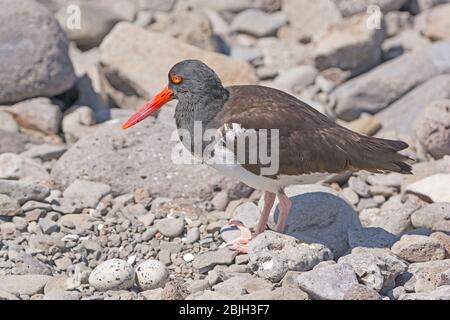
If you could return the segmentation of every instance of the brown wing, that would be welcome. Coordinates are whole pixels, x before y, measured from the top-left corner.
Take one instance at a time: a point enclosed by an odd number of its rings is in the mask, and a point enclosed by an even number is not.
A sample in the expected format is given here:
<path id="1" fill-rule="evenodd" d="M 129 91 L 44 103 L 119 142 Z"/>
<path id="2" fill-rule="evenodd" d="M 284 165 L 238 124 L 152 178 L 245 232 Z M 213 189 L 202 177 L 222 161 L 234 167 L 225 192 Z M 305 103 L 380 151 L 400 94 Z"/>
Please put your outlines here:
<path id="1" fill-rule="evenodd" d="M 409 146 L 403 142 L 367 137 L 351 131 L 337 124 L 305 103 L 290 95 L 278 90 L 261 86 L 229 86 L 230 97 L 224 106 L 223 110 L 219 112 L 213 121 L 215 127 L 229 126 L 233 123 L 240 124 L 242 128 L 259 130 L 264 129 L 279 129 L 280 139 L 280 167 L 279 174 L 296 175 L 317 172 L 339 173 L 348 170 L 366 170 L 376 172 L 393 171 L 405 173 L 410 173 L 411 167 L 403 162 L 409 159 L 397 152 Z M 259 175 L 260 165 L 243 165 L 251 171 Z"/>

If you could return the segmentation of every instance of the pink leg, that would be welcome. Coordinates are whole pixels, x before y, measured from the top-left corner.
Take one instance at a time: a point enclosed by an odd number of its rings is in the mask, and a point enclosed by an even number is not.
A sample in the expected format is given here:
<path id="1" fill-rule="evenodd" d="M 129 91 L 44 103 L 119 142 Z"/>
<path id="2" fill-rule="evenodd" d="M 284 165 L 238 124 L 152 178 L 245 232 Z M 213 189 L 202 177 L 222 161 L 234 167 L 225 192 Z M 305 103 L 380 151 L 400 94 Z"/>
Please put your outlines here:
<path id="1" fill-rule="evenodd" d="M 261 233 L 265 230 L 269 217 L 272 208 L 276 197 L 276 194 L 271 192 L 266 191 L 264 197 L 264 205 L 257 227 L 256 227 L 254 236 L 255 236 Z"/>
<path id="2" fill-rule="evenodd" d="M 286 195 L 283 191 L 278 194 L 279 204 L 279 215 L 277 224 L 276 228 L 277 232 L 282 233 L 283 233 L 285 229 L 288 216 L 292 206 L 292 203 L 290 199 Z"/>

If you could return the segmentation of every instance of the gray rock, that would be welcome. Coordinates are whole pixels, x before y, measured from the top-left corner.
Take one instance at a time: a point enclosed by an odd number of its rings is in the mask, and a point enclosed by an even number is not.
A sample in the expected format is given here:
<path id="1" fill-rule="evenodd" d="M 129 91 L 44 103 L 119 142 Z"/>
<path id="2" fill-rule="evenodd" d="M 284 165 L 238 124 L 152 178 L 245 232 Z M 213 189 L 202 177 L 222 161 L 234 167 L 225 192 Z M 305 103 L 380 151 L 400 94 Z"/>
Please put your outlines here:
<path id="1" fill-rule="evenodd" d="M 151 290 L 164 287 L 169 277 L 169 271 L 164 264 L 157 260 L 146 260 L 139 265 L 136 269 L 136 282 L 138 286 L 142 291 Z"/>
<path id="2" fill-rule="evenodd" d="M 413 124 L 425 106 L 430 104 L 437 100 L 444 99 L 450 99 L 450 92 L 448 89 L 450 86 L 450 75 L 446 74 L 442 74 L 431 78 L 422 84 L 416 87 L 395 102 L 389 105 L 389 107 L 375 115 L 383 125 L 383 127 L 380 133 L 388 133 L 392 131 L 413 135 L 414 133 L 414 128 Z"/>
<path id="3" fill-rule="evenodd" d="M 141 187 L 145 188 L 153 195 L 162 195 L 174 198 L 179 197 L 193 198 L 198 197 L 207 198 L 215 185 L 225 187 L 229 182 L 213 170 L 200 165 L 188 165 L 174 164 L 170 158 L 176 142 L 170 142 L 174 127 L 157 122 L 151 119 L 127 131 L 120 129 L 119 123 L 106 124 L 93 134 L 83 138 L 74 145 L 57 161 L 52 171 L 52 176 L 60 185 L 67 186 L 78 178 L 104 183 L 111 186 L 114 195 L 130 193 Z M 126 175 L 112 175 L 111 172 L 122 172 L 126 167 Z M 149 159 L 153 159 L 151 164 L 143 159 Z M 135 154 L 131 158 L 129 154 Z"/>
<path id="4" fill-rule="evenodd" d="M 19 127 L 16 121 L 13 116 L 9 113 L 4 111 L 0 111 L 0 127 L 3 131 L 11 133 L 16 133 L 19 131 Z"/>
<path id="5" fill-rule="evenodd" d="M 50 190 L 47 187 L 27 182 L 17 181 L 4 180 L 0 179 L 0 194 L 4 194 L 16 200 L 21 204 L 22 204 L 30 200 L 42 201 L 50 194 Z"/>
<path id="6" fill-rule="evenodd" d="M 413 263 L 409 265 L 408 270 L 396 281 L 405 287 L 407 291 L 424 292 L 429 292 L 435 290 L 438 286 L 441 281 L 441 273 L 446 271 L 446 270 L 450 269 L 450 259 L 444 260 L 439 260 L 420 263 Z"/>
<path id="7" fill-rule="evenodd" d="M 369 187 L 360 177 L 356 177 L 352 176 L 348 181 L 349 187 L 359 195 L 359 196 L 364 197 L 368 197 L 370 196 L 370 192 Z"/>
<path id="8" fill-rule="evenodd" d="M 44 234 L 52 234 L 53 232 L 57 232 L 60 230 L 60 226 L 58 224 L 51 220 L 46 218 L 41 218 L 40 220 L 39 218 L 38 224 Z"/>
<path id="9" fill-rule="evenodd" d="M 28 254 L 20 254 L 15 260 L 16 266 L 19 273 L 20 274 L 32 274 L 47 275 L 51 276 L 52 275 L 52 271 L 48 265 L 40 261 L 32 256 Z"/>
<path id="10" fill-rule="evenodd" d="M 0 291 L 0 301 L 3 300 L 19 300 L 16 296 L 16 295 L 11 294 L 8 292 L 1 290 Z"/>
<path id="11" fill-rule="evenodd" d="M 313 84 L 318 73 L 317 69 L 312 66 L 306 65 L 297 66 L 283 72 L 275 79 L 274 84 L 275 87 L 288 92 L 297 92 L 305 88 L 309 85 Z"/>
<path id="12" fill-rule="evenodd" d="M 217 265 L 228 265 L 232 264 L 237 254 L 237 251 L 232 251 L 227 248 L 223 248 L 216 251 L 208 251 L 199 255 L 193 262 L 193 267 L 202 271 L 207 269 L 211 269 Z"/>
<path id="13" fill-rule="evenodd" d="M 167 73 L 174 64 L 184 59 L 201 59 L 218 73 L 225 85 L 240 83 L 253 83 L 257 80 L 250 65 L 245 62 L 233 60 L 227 57 L 212 52 L 204 51 L 184 43 L 167 35 L 147 31 L 128 23 L 122 22 L 117 24 L 105 39 L 100 47 L 102 64 L 107 78 L 114 81 L 114 87 L 119 90 L 123 90 L 122 94 L 137 96 L 146 99 L 149 91 L 152 96 L 161 89 L 161 84 L 167 81 Z M 156 50 L 152 43 L 166 43 L 167 50 Z M 131 54 L 126 48 L 137 46 L 143 49 L 135 51 Z M 140 71 L 148 67 L 153 70 L 152 75 Z M 135 108 L 135 102 L 131 107 Z"/>
<path id="14" fill-rule="evenodd" d="M 376 5 L 384 13 L 391 11 L 397 10 L 403 7 L 407 0 L 334 0 L 338 7 L 344 17 L 347 17 L 359 13 L 366 12 L 368 7 L 371 5 Z"/>
<path id="15" fill-rule="evenodd" d="M 18 215 L 22 213 L 22 210 L 17 201 L 4 194 L 0 194 L 0 216 L 14 216 Z"/>
<path id="16" fill-rule="evenodd" d="M 155 227 L 149 227 L 142 235 L 142 240 L 144 241 L 148 241 L 152 239 L 155 236 L 158 231 L 159 230 Z"/>
<path id="17" fill-rule="evenodd" d="M 95 219 L 90 216 L 91 215 L 85 214 L 66 214 L 59 219 L 58 223 L 65 227 L 70 229 L 74 229 L 80 231 L 84 231 L 89 229 L 92 227 L 92 223 Z"/>
<path id="18" fill-rule="evenodd" d="M 91 208 L 96 208 L 98 204 L 103 197 L 107 195 L 111 192 L 110 186 L 103 183 L 89 181 L 83 180 L 76 180 L 66 188 L 63 194 L 65 198 L 78 200 L 85 206 Z"/>
<path id="19" fill-rule="evenodd" d="M 11 294 L 18 295 L 27 295 L 31 296 L 36 294 L 43 293 L 44 288 L 46 284 L 52 277 L 45 275 L 9 275 L 5 276 L 0 276 L 0 290 L 5 291 Z"/>
<path id="20" fill-rule="evenodd" d="M 266 231 L 259 235 L 250 242 L 248 250 L 249 252 L 249 266 L 257 273 L 259 277 L 275 282 L 280 281 L 289 270 L 298 271 L 306 271 L 310 270 L 321 261 L 333 259 L 333 255 L 331 251 L 323 245 L 315 243 L 309 244 L 287 235 L 280 234 L 270 231 Z"/>
<path id="21" fill-rule="evenodd" d="M 44 167 L 34 161 L 30 159 L 16 154 L 10 153 L 4 153 L 0 155 L 0 179 L 17 180 L 26 180 L 34 182 L 38 182 L 45 181 L 49 179 L 49 175 Z"/>
<path id="22" fill-rule="evenodd" d="M 138 0 L 138 4 L 140 9 L 144 9 L 154 11 L 163 11 L 168 12 L 166 11 L 171 11 L 174 6 L 176 2 L 176 0 Z"/>
<path id="23" fill-rule="evenodd" d="M 385 24 L 387 37 L 393 37 L 397 35 L 403 31 L 408 29 L 412 27 L 413 21 L 412 17 L 410 12 L 404 11 L 391 11 L 384 15 Z"/>
<path id="24" fill-rule="evenodd" d="M 236 46 L 231 49 L 231 51 L 230 56 L 235 59 L 239 60 L 243 60 L 251 63 L 252 62 L 258 59 L 262 59 L 262 53 L 260 49 L 259 48 L 251 47 Z"/>
<path id="25" fill-rule="evenodd" d="M 358 204 L 359 200 L 359 197 L 357 193 L 351 188 L 347 187 L 342 190 L 342 194 L 350 203 L 354 205 Z"/>
<path id="26" fill-rule="evenodd" d="M 196 227 L 188 229 L 186 237 L 186 243 L 191 244 L 197 242 L 200 238 L 200 230 L 197 228 Z"/>
<path id="27" fill-rule="evenodd" d="M 378 185 L 382 186 L 399 188 L 404 180 L 404 175 L 403 175 L 399 173 L 391 172 L 393 173 L 383 174 L 377 174 L 369 175 L 367 178 L 367 182 L 372 185 Z"/>
<path id="28" fill-rule="evenodd" d="M 95 3 L 89 2 L 83 2 L 79 3 L 80 13 L 82 16 L 82 22 L 79 28 L 70 28 L 68 24 L 70 20 L 71 12 L 68 8 L 72 3 L 68 3 L 61 7 L 56 16 L 61 26 L 68 36 L 70 40 L 74 41 L 79 47 L 85 50 L 99 45 L 105 36 L 106 36 L 116 23 L 123 19 L 122 15 L 118 14 L 115 10 L 111 10 L 111 3 L 103 1 L 96 1 Z M 131 10 L 135 11 L 136 7 L 133 3 L 121 1 L 122 3 L 132 7 Z"/>
<path id="29" fill-rule="evenodd" d="M 155 217 L 156 216 L 152 213 L 148 213 L 141 216 L 139 216 L 138 220 L 145 226 L 147 227 L 153 224 Z M 132 208 L 138 206 L 139 206 L 139 210 L 140 212 L 143 207 L 142 213 L 147 212 L 147 211 L 143 205 L 138 204 L 138 205 L 133 206 Z"/>
<path id="30" fill-rule="evenodd" d="M 97 290 L 101 291 L 116 290 L 125 290 L 129 289 L 133 286 L 135 277 L 135 272 L 133 268 L 129 263 L 124 260 L 118 259 L 112 259 L 104 262 L 97 266 L 92 272 L 89 277 L 89 284 Z"/>
<path id="31" fill-rule="evenodd" d="M 446 255 L 445 247 L 443 243 L 437 239 L 425 236 L 419 235 L 403 235 L 400 240 L 393 245 L 391 249 L 392 253 L 409 262 L 425 262 L 433 260 L 441 260 L 445 259 Z"/>
<path id="32" fill-rule="evenodd" d="M 15 1 L 1 0 L 0 5 L 3 9 L 0 14 L 2 24 L 0 28 L 0 39 L 4 49 L 1 54 L 0 75 L 0 86 L 2 90 L 0 96 L 0 104 L 11 103 L 38 96 L 55 96 L 69 89 L 75 81 L 75 76 L 71 62 L 68 55 L 68 41 L 51 12 L 41 5 L 34 1 L 22 0 Z M 28 21 L 24 25 L 23 21 Z"/>
<path id="33" fill-rule="evenodd" d="M 81 298 L 81 293 L 74 291 L 73 291 L 54 290 L 44 294 L 43 300 L 80 300 Z"/>
<path id="34" fill-rule="evenodd" d="M 406 54 L 394 60 L 387 62 L 367 73 L 353 79 L 340 86 L 333 94 L 333 98 L 336 99 L 336 104 L 335 111 L 339 118 L 346 120 L 354 120 L 363 112 L 365 112 L 373 114 L 383 109 L 412 89 L 435 76 L 450 71 L 450 59 L 446 53 L 450 48 L 450 42 L 438 42 L 420 50 Z M 400 78 L 405 81 L 397 82 L 394 80 Z"/>
<path id="35" fill-rule="evenodd" d="M 60 129 L 62 117 L 62 113 L 59 106 L 55 104 L 48 98 L 35 98 L 33 99 L 27 100 L 17 103 L 10 108 L 11 112 L 15 114 L 16 120 L 22 128 L 23 127 L 42 132 L 46 134 L 57 134 Z"/>
<path id="36" fill-rule="evenodd" d="M 355 284 L 347 291 L 345 293 L 343 300 L 381 300 L 381 296 L 374 290 L 363 285 L 359 284 Z"/>
<path id="37" fill-rule="evenodd" d="M 371 28 L 367 28 L 367 14 L 361 14 L 333 24 L 317 36 L 315 48 L 313 54 L 316 66 L 319 70 L 323 70 L 334 67 L 351 71 L 353 76 L 362 73 L 372 68 L 381 62 L 381 44 L 384 40 L 385 34 L 383 29 Z"/>
<path id="38" fill-rule="evenodd" d="M 406 53 L 416 51 L 428 46 L 431 42 L 426 38 L 421 35 L 416 31 L 412 30 L 406 30 L 395 36 L 387 39 L 382 43 L 382 54 L 383 60 L 390 60 L 398 57 Z"/>
<path id="39" fill-rule="evenodd" d="M 358 247 L 352 250 L 351 254 L 341 257 L 337 262 L 351 264 L 356 273 L 359 281 L 368 287 L 377 291 L 386 291 L 395 287 L 395 278 L 407 269 L 407 264 L 389 252 L 389 249 L 369 248 Z"/>
<path id="40" fill-rule="evenodd" d="M 256 226 L 258 222 L 260 215 L 260 211 L 257 205 L 256 205 L 252 202 L 246 202 L 239 206 L 238 206 L 234 212 L 233 220 L 237 220 L 243 223 L 247 228 L 254 229 Z"/>
<path id="41" fill-rule="evenodd" d="M 351 204 L 346 201 L 344 197 L 337 192 L 329 188 L 316 185 L 305 185 L 301 186 L 294 186 L 286 188 L 286 194 L 293 200 L 293 205 L 287 221 L 286 234 L 305 241 L 310 242 L 322 243 L 328 248 L 332 250 L 335 258 L 344 254 L 348 249 L 348 237 L 347 230 L 361 227 L 360 222 Z M 278 208 L 270 214 L 269 225 L 274 230 L 278 216 Z M 262 199 L 260 199 L 260 209 L 262 206 Z M 278 206 L 276 202 L 272 210 Z"/>
<path id="42" fill-rule="evenodd" d="M 410 293 L 404 294 L 399 297 L 399 300 L 450 300 L 450 285 L 448 285 L 440 287 L 433 291 L 425 293 Z"/>
<path id="43" fill-rule="evenodd" d="M 248 9 L 238 14 L 234 19 L 231 25 L 231 29 L 235 31 L 248 34 L 257 37 L 264 37 L 271 36 L 275 35 L 277 31 L 285 22 L 275 16 L 266 13 L 260 10 L 256 9 Z"/>
<path id="44" fill-rule="evenodd" d="M 428 228 L 434 231 L 439 231 L 450 232 L 450 203 L 441 203 L 437 202 L 439 203 L 434 203 L 414 212 L 411 218 L 412 223 L 415 228 Z"/>
<path id="45" fill-rule="evenodd" d="M 448 4 L 443 4 L 421 13 L 421 14 L 416 17 L 415 24 L 422 34 L 434 41 L 448 39 L 450 38 L 450 25 L 448 21 L 448 16 L 450 13 L 450 3 Z"/>
<path id="46" fill-rule="evenodd" d="M 26 151 L 21 154 L 21 156 L 23 156 L 34 159 L 39 159 L 43 161 L 47 161 L 56 160 L 66 151 L 67 151 L 67 146 L 63 145 L 41 144 L 42 145 L 37 145 L 32 147 Z"/>
<path id="47" fill-rule="evenodd" d="M 3 235 L 11 235 L 15 233 L 16 229 L 16 227 L 14 223 L 10 222 L 7 222 L 0 224 L 0 233 Z"/>
<path id="48" fill-rule="evenodd" d="M 178 219 L 164 218 L 166 219 L 158 220 L 155 224 L 155 225 L 158 230 L 161 234 L 170 238 L 174 238 L 179 236 L 183 233 L 185 224 L 184 219 Z"/>
<path id="49" fill-rule="evenodd" d="M 350 265 L 338 263 L 334 265 L 316 269 L 311 271 L 300 274 L 297 278 L 298 283 L 301 289 L 308 293 L 311 298 L 317 300 L 343 300 L 346 292 L 359 282 L 353 269 Z"/>
<path id="50" fill-rule="evenodd" d="M 450 155 L 450 99 L 445 100 L 438 100 L 426 106 L 422 112 L 418 117 L 414 126 L 416 135 L 425 148 L 433 157 L 438 159 L 443 157 L 445 155 Z"/>
<path id="51" fill-rule="evenodd" d="M 338 8 L 332 0 L 325 0 L 312 3 L 311 1 L 303 0 L 288 0 L 283 2 L 283 10 L 286 14 L 290 25 L 306 36 L 311 36 L 325 29 L 330 25 L 341 20 L 342 16 Z"/>
<path id="52" fill-rule="evenodd" d="M 29 141 L 28 137 L 23 134 L 12 132 L 8 132 L 1 129 L 0 130 L 0 154 L 9 152 L 12 153 L 20 153 L 24 151 L 25 149 L 25 144 Z"/>
<path id="53" fill-rule="evenodd" d="M 368 226 L 373 227 L 377 227 L 382 228 L 388 232 L 393 234 L 399 236 L 411 228 L 411 217 L 414 212 L 420 208 L 421 204 L 420 202 L 410 198 L 408 198 L 406 202 L 402 203 L 400 196 L 392 197 L 381 207 L 381 213 L 375 218 L 373 222 L 369 223 Z"/>
<path id="54" fill-rule="evenodd" d="M 400 239 L 399 237 L 389 232 L 382 228 L 359 228 L 357 229 L 349 230 L 348 234 L 349 244 L 351 248 L 361 247 L 372 248 L 390 248 L 394 243 Z"/>
<path id="55" fill-rule="evenodd" d="M 95 128 L 91 127 L 95 122 L 95 117 L 94 112 L 90 107 L 82 106 L 77 108 L 71 112 L 66 114 L 63 119 L 62 124 L 62 130 L 66 139 L 67 143 L 72 144 L 74 143 L 83 137 L 92 133 L 95 131 Z"/>

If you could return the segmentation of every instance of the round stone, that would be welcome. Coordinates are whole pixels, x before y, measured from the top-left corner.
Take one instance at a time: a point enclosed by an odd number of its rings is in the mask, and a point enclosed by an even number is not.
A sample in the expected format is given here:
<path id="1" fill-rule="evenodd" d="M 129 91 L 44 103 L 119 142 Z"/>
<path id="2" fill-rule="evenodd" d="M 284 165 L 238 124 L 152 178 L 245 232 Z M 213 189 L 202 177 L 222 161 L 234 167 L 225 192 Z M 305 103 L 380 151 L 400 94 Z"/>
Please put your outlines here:
<path id="1" fill-rule="evenodd" d="M 170 238 L 173 238 L 179 236 L 183 233 L 185 224 L 184 220 L 180 219 L 174 219 L 166 218 L 159 220 L 156 224 L 156 226 L 158 230 L 161 234 Z"/>

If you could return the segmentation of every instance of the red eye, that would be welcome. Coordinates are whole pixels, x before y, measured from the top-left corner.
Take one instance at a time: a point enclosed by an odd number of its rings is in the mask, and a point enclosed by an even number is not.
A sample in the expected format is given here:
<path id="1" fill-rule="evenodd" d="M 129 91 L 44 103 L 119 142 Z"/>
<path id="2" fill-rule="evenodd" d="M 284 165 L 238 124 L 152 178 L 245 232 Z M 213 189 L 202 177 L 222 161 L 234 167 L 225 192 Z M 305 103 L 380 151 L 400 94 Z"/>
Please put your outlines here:
<path id="1" fill-rule="evenodd" d="M 171 81 L 175 84 L 180 84 L 182 81 L 182 77 L 178 75 L 171 75 L 170 77 Z"/>

